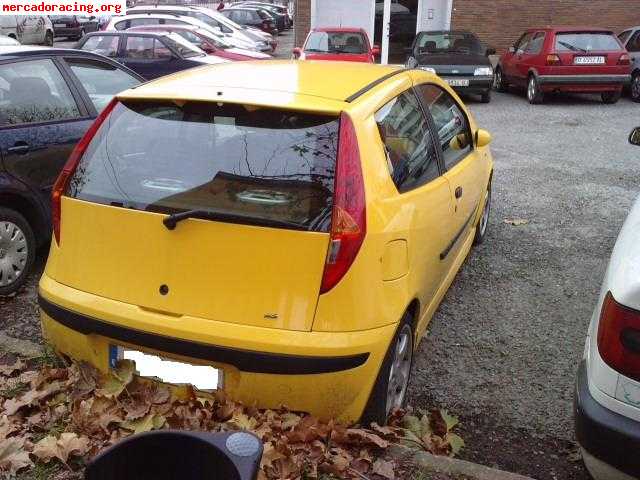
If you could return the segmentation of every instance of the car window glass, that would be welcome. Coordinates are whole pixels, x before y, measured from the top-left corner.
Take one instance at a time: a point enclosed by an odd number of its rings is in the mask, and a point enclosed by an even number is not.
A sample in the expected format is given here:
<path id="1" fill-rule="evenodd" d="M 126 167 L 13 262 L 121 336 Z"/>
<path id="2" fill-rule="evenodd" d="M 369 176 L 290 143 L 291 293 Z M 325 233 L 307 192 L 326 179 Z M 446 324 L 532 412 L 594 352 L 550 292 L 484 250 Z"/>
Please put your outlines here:
<path id="1" fill-rule="evenodd" d="M 528 44 L 525 51 L 528 54 L 538 54 L 541 52 L 544 41 L 545 35 L 544 31 L 536 33 Z"/>
<path id="2" fill-rule="evenodd" d="M 76 59 L 66 59 L 71 69 L 81 83 L 88 95 L 97 111 L 100 112 L 109 102 L 115 94 L 128 89 L 140 83 L 138 79 L 125 71 L 113 65 L 100 61 Z"/>
<path id="3" fill-rule="evenodd" d="M 161 22 L 160 21 L 159 19 L 149 18 L 140 18 L 136 19 L 131 19 L 130 22 L 130 28 L 133 27 L 141 26 L 146 25 L 157 25 Z"/>
<path id="4" fill-rule="evenodd" d="M 354 32 L 311 32 L 305 46 L 305 51 L 310 52 L 319 52 L 337 54 L 343 53 L 356 54 L 362 54 L 367 52 L 366 42 L 362 34 Z"/>
<path id="5" fill-rule="evenodd" d="M 560 33 L 556 34 L 555 49 L 560 52 L 572 52 L 607 51 L 617 51 L 621 48 L 615 36 L 606 32 L 572 32 L 570 33 Z"/>
<path id="6" fill-rule="evenodd" d="M 2 94 L 0 102 L 0 123 L 13 125 L 19 124 L 45 122 L 70 119 L 79 117 L 80 113 L 76 103 L 64 79 L 51 59 L 42 60 L 26 61 L 0 65 L 0 90 Z"/>
<path id="7" fill-rule="evenodd" d="M 114 28 L 117 30 L 125 30 L 129 28 L 130 24 L 130 20 L 127 20 L 116 23 L 115 22 Z"/>
<path id="8" fill-rule="evenodd" d="M 128 36 L 126 44 L 125 54 L 127 58 L 138 59 L 153 59 L 154 38 L 148 37 Z"/>
<path id="9" fill-rule="evenodd" d="M 630 36 L 632 32 L 631 30 L 627 30 L 622 32 L 618 35 L 619 40 L 624 44 L 628 39 Z"/>
<path id="10" fill-rule="evenodd" d="M 159 59 L 165 59 L 172 58 L 173 55 L 171 51 L 163 42 L 158 39 L 154 39 L 154 58 Z"/>
<path id="11" fill-rule="evenodd" d="M 418 101 L 413 91 L 407 91 L 392 100 L 379 110 L 375 116 L 381 138 L 385 147 L 390 174 L 399 192 L 404 192 L 420 186 L 437 177 L 439 173 L 436 149 L 429 131 L 428 125 Z"/>
<path id="12" fill-rule="evenodd" d="M 532 37 L 532 33 L 526 33 L 521 37 L 516 46 L 516 51 L 521 52 L 523 53 Z"/>
<path id="13" fill-rule="evenodd" d="M 455 101 L 446 91 L 432 84 L 418 86 L 418 90 L 433 119 L 436 132 L 442 149 L 445 169 L 449 170 L 471 152 L 471 137 L 467 119 L 462 110 Z"/>
<path id="14" fill-rule="evenodd" d="M 453 53 L 460 54 L 471 54 L 478 55 L 483 54 L 484 48 L 482 44 L 476 36 L 470 33 L 445 31 L 443 32 L 424 32 L 419 35 L 417 42 L 417 55 L 440 54 L 449 54 Z"/>
<path id="15" fill-rule="evenodd" d="M 636 52 L 640 51 L 640 31 L 639 29 L 633 36 L 627 44 L 627 47 L 626 47 L 629 52 Z"/>
<path id="16" fill-rule="evenodd" d="M 93 36 L 88 38 L 81 48 L 83 50 L 94 52 L 111 58 L 117 57 L 118 50 L 119 36 L 115 35 L 106 35 L 104 36 Z"/>

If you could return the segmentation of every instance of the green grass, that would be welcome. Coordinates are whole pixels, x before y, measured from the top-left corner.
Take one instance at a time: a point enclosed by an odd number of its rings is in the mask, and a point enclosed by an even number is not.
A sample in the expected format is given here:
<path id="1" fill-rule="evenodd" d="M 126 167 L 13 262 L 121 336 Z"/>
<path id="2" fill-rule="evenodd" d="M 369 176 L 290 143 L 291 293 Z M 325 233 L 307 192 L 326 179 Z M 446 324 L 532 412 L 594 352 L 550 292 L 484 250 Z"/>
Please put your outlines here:
<path id="1" fill-rule="evenodd" d="M 16 397 L 23 393 L 29 389 L 29 385 L 25 383 L 21 382 L 17 382 L 12 386 L 8 386 L 4 389 L 0 389 L 0 397 L 7 399 L 11 399 Z"/>
<path id="2" fill-rule="evenodd" d="M 63 368 L 67 366 L 64 361 L 63 358 L 56 354 L 55 350 L 49 345 L 45 345 L 41 355 L 37 357 L 32 358 L 31 360 L 35 366 L 42 368 L 42 367 L 47 366 L 54 368 Z"/>
<path id="3" fill-rule="evenodd" d="M 33 468 L 21 473 L 17 476 L 16 480 L 50 480 L 54 475 L 62 470 L 62 465 L 53 461 L 52 461 L 47 464 L 39 462 L 37 462 Z"/>

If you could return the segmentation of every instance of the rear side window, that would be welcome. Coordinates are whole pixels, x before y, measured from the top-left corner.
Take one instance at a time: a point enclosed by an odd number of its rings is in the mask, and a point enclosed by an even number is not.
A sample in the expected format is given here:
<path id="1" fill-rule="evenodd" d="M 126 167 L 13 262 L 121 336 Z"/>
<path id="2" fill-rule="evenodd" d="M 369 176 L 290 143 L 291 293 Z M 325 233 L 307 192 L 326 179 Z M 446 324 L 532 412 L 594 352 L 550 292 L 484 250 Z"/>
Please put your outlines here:
<path id="1" fill-rule="evenodd" d="M 131 102 L 117 105 L 108 120 L 101 126 L 82 159 L 70 183 L 68 195 L 80 199 L 115 206 L 164 213 L 173 213 L 190 210 L 203 210 L 227 221 L 313 231 L 329 231 L 339 126 L 337 117 L 236 105 L 224 105 L 201 102 L 189 102 L 179 105 L 169 102 Z"/>
<path id="2" fill-rule="evenodd" d="M 526 54 L 536 55 L 540 53 L 544 44 L 545 34 L 544 32 L 537 32 L 528 44 L 526 48 Z"/>
<path id="3" fill-rule="evenodd" d="M 556 34 L 555 46 L 556 51 L 565 52 L 569 51 L 574 52 L 605 51 L 617 51 L 621 49 L 620 45 L 613 34 L 604 32 L 578 32 L 574 33 L 560 33 Z"/>
<path id="4" fill-rule="evenodd" d="M 389 170 L 398 191 L 402 193 L 418 187 L 437 177 L 439 172 L 436 149 L 429 131 L 427 123 L 416 97 L 412 91 L 407 91 L 389 102 L 376 113 L 375 117 L 382 140 L 385 146 Z"/>
<path id="5" fill-rule="evenodd" d="M 260 19 L 267 20 L 273 19 L 272 18 L 272 17 L 267 11 L 261 10 L 256 11 L 256 12 Z M 254 16 L 255 18 L 255 13 Z"/>
<path id="6" fill-rule="evenodd" d="M 118 51 L 119 35 L 106 35 L 104 36 L 92 36 L 88 38 L 81 48 L 83 50 L 94 52 L 110 58 L 116 58 Z"/>
<path id="7" fill-rule="evenodd" d="M 5 124 L 12 125 L 66 120 L 79 117 L 80 113 L 76 103 L 64 79 L 57 68 L 50 59 L 25 61 L 0 65 L 0 125 Z"/>

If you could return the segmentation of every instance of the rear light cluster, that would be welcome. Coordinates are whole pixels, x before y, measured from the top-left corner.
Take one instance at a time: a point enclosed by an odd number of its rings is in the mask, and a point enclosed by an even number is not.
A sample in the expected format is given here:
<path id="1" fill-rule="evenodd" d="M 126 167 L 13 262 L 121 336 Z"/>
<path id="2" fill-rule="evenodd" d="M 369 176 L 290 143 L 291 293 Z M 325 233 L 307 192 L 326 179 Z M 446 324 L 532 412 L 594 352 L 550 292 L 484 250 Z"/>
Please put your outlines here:
<path id="1" fill-rule="evenodd" d="M 52 217 L 53 231 L 56 243 L 60 245 L 61 202 L 61 199 L 68 187 L 70 180 L 74 173 L 85 151 L 101 125 L 111 112 L 118 102 L 115 96 L 108 105 L 102 111 L 75 147 L 57 179 L 53 187 L 52 194 Z"/>
<path id="2" fill-rule="evenodd" d="M 613 297 L 609 291 L 604 300 L 599 321 L 597 342 L 600 355 L 606 364 L 621 374 L 636 380 L 640 380 L 640 312 L 621 305 Z"/>
<path id="3" fill-rule="evenodd" d="M 366 234 L 366 213 L 364 183 L 357 137 L 353 122 L 349 116 L 343 112 L 340 119 L 340 129 L 335 179 L 335 186 L 331 226 L 330 241 L 321 286 L 320 293 L 325 293 L 332 289 L 344 276 L 350 268 L 358 253 Z"/>
<path id="4" fill-rule="evenodd" d="M 546 64 L 550 66 L 559 65 L 561 65 L 561 60 L 559 56 L 555 54 L 548 54 L 546 58 Z"/>
<path id="5" fill-rule="evenodd" d="M 621 55 L 618 61 L 618 65 L 629 65 L 631 64 L 631 60 L 629 54 L 625 53 Z"/>

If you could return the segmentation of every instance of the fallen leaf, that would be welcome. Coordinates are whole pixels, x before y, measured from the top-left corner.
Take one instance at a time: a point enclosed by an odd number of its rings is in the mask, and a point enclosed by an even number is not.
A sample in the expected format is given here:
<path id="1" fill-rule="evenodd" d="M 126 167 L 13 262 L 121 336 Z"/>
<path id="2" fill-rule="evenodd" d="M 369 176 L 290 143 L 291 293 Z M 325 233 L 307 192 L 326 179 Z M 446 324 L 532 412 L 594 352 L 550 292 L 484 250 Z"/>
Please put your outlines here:
<path id="1" fill-rule="evenodd" d="M 440 409 L 439 412 L 446 424 L 447 431 L 451 431 L 459 422 L 458 418 L 454 416 L 449 415 L 448 411 Z"/>
<path id="2" fill-rule="evenodd" d="M 4 402 L 4 406 L 5 414 L 11 416 L 18 412 L 21 408 L 33 405 L 33 404 L 38 402 L 57 392 L 63 388 L 63 384 L 59 382 L 54 382 L 42 390 L 35 390 L 33 389 L 26 392 L 21 396 L 14 399 L 9 399 Z"/>
<path id="3" fill-rule="evenodd" d="M 505 219 L 503 223 L 508 224 L 514 226 L 518 226 L 525 225 L 529 223 L 529 220 L 525 219 L 518 218 L 514 219 Z"/>
<path id="4" fill-rule="evenodd" d="M 109 398 L 116 398 L 120 395 L 133 379 L 133 375 L 135 370 L 135 363 L 130 360 L 120 360 L 114 369 L 103 378 L 103 384 L 96 392 L 97 395 Z"/>
<path id="5" fill-rule="evenodd" d="M 135 434 L 146 432 L 154 429 L 158 429 L 164 426 L 166 419 L 162 416 L 157 415 L 150 413 L 143 417 L 134 421 L 126 421 L 120 422 L 120 426 L 125 429 L 130 430 Z"/>
<path id="6" fill-rule="evenodd" d="M 377 459 L 373 464 L 371 471 L 375 474 L 379 475 L 388 480 L 395 480 L 394 466 L 394 462 L 388 461 L 381 459 Z"/>
<path id="7" fill-rule="evenodd" d="M 25 439 L 20 437 L 11 437 L 0 442 L 0 470 L 8 471 L 11 475 L 15 475 L 19 470 L 33 465 L 32 461 L 30 460 L 28 452 L 24 449 Z"/>
<path id="8" fill-rule="evenodd" d="M 96 368 L 86 362 L 82 362 L 78 364 L 77 373 L 77 378 L 73 385 L 72 398 L 82 398 L 90 394 L 96 389 L 100 376 L 100 375 Z"/>
<path id="9" fill-rule="evenodd" d="M 15 372 L 20 371 L 26 368 L 26 364 L 22 360 L 18 358 L 12 364 L 6 365 L 0 364 L 0 375 L 9 376 L 13 375 Z"/>
<path id="10" fill-rule="evenodd" d="M 88 451 L 89 439 L 85 437 L 79 437 L 76 433 L 66 432 L 61 434 L 58 439 L 51 435 L 44 438 L 34 445 L 33 452 L 34 456 L 46 463 L 55 457 L 66 464 L 71 455 L 82 456 Z"/>
<path id="11" fill-rule="evenodd" d="M 446 439 L 451 447 L 450 456 L 454 456 L 458 454 L 461 449 L 464 448 L 465 444 L 464 440 L 456 434 L 450 433 L 446 435 Z"/>

